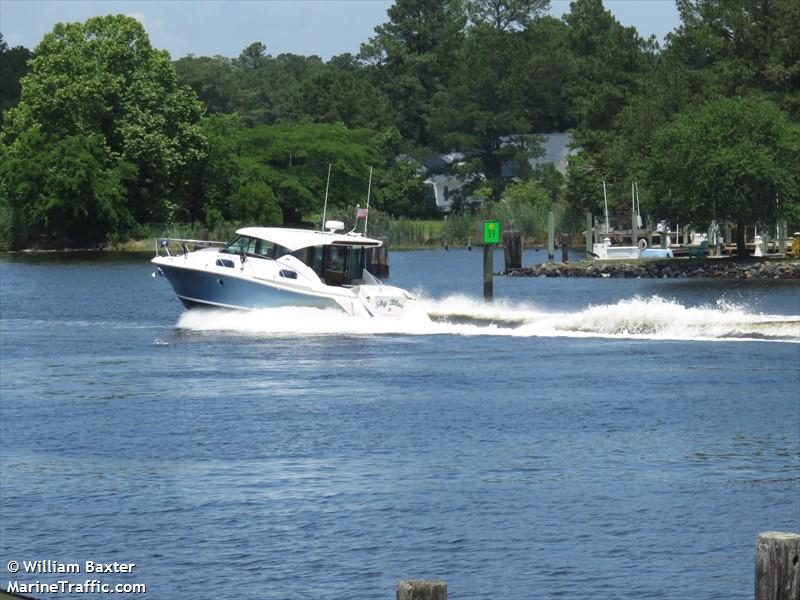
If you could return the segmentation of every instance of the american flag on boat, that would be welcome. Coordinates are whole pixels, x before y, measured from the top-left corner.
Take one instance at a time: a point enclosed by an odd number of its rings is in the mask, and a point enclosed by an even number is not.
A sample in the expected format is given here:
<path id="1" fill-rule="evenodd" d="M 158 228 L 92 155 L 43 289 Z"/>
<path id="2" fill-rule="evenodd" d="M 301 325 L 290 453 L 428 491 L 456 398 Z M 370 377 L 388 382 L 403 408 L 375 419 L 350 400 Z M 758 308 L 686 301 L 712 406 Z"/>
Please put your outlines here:
<path id="1" fill-rule="evenodd" d="M 362 218 L 366 218 L 368 215 L 368 208 L 359 208 L 361 207 L 357 208 L 357 214 L 356 219 Z"/>

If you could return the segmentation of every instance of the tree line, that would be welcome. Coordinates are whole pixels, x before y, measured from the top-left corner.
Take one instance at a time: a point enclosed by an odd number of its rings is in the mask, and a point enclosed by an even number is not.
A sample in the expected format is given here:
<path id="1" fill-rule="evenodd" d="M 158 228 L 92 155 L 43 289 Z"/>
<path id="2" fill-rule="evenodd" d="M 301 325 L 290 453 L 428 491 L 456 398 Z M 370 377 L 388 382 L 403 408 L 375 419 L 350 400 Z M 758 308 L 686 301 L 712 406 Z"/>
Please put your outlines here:
<path id="1" fill-rule="evenodd" d="M 317 56 L 271 55 L 263 42 L 252 43 L 235 58 L 186 56 L 172 61 L 166 52 L 152 47 L 144 29 L 135 19 L 119 15 L 55 26 L 32 51 L 0 44 L 0 244 L 12 248 L 68 241 L 83 245 L 136 234 L 137 228 L 150 223 L 197 222 L 207 225 L 235 221 L 264 224 L 297 223 L 318 213 L 325 192 L 327 165 L 332 163 L 331 206 L 364 204 L 369 166 L 375 167 L 372 206 L 392 216 L 423 217 L 436 214 L 419 160 L 441 152 L 464 151 L 468 156 L 456 171 L 483 174 L 464 190 L 486 202 L 559 203 L 566 212 L 601 211 L 605 181 L 611 210 L 628 211 L 630 183 L 639 182 L 642 208 L 650 214 L 703 228 L 715 219 L 741 225 L 800 221 L 800 4 L 793 0 L 676 0 L 682 23 L 661 45 L 620 24 L 599 0 L 574 0 L 563 18 L 548 16 L 549 0 L 397 0 L 357 55 L 345 54 L 324 61 Z M 508 139 L 536 140 L 528 135 L 571 130 L 577 152 L 570 160 L 566 179 L 551 169 L 521 169 L 513 179 L 503 175 L 509 160 L 523 166 L 537 151 L 536 143 L 508 143 Z"/>

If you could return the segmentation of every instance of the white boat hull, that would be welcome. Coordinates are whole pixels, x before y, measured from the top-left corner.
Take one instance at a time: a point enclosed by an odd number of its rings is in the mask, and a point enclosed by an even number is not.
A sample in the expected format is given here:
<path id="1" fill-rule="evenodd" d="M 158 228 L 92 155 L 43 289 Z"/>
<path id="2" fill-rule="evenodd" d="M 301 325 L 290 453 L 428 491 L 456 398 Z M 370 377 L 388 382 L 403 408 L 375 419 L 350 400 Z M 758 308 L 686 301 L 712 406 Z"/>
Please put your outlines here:
<path id="1" fill-rule="evenodd" d="M 233 266 L 218 265 L 217 252 L 199 252 L 183 256 L 156 257 L 152 261 L 158 268 L 156 275 L 166 277 L 180 300 L 187 308 L 210 307 L 243 310 L 253 310 L 286 307 L 309 307 L 323 309 L 339 309 L 353 317 L 402 317 L 415 298 L 403 289 L 378 283 L 349 286 L 330 286 L 317 281 L 311 286 L 299 273 L 301 265 L 290 263 L 292 268 L 273 260 L 271 272 L 256 273 L 253 265 L 240 265 L 236 256 L 223 259 Z M 281 274 L 289 274 L 295 277 L 287 277 Z"/>

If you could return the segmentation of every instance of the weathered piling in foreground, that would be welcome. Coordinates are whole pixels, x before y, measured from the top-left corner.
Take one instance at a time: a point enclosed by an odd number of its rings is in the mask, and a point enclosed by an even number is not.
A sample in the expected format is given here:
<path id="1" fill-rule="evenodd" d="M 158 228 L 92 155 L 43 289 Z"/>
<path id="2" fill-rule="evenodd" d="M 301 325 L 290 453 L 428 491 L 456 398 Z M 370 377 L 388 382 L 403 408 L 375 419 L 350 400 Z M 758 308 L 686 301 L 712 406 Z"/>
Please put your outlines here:
<path id="1" fill-rule="evenodd" d="M 586 222 L 585 241 L 586 249 L 585 257 L 587 260 L 591 257 L 593 249 L 593 218 L 591 213 L 588 212 L 585 214 L 586 218 Z"/>
<path id="2" fill-rule="evenodd" d="M 522 258 L 523 240 L 521 232 L 513 230 L 508 230 L 503 232 L 503 241 L 505 264 L 505 269 L 522 268 Z"/>
<path id="3" fill-rule="evenodd" d="M 548 258 L 552 260 L 555 255 L 555 216 L 552 210 L 548 214 Z"/>
<path id="4" fill-rule="evenodd" d="M 421 580 L 404 580 L 399 582 L 396 593 L 396 600 L 447 600 L 447 583 L 443 581 Z"/>
<path id="5" fill-rule="evenodd" d="M 569 236 L 565 234 L 561 234 L 561 244 L 562 262 L 566 264 L 569 262 Z"/>
<path id="6" fill-rule="evenodd" d="M 493 301 L 493 254 L 494 246 L 484 242 L 483 255 L 483 283 L 484 297 L 485 301 Z"/>
<path id="7" fill-rule="evenodd" d="M 779 532 L 766 532 L 758 534 L 755 550 L 755 600 L 800 600 L 800 534 Z"/>

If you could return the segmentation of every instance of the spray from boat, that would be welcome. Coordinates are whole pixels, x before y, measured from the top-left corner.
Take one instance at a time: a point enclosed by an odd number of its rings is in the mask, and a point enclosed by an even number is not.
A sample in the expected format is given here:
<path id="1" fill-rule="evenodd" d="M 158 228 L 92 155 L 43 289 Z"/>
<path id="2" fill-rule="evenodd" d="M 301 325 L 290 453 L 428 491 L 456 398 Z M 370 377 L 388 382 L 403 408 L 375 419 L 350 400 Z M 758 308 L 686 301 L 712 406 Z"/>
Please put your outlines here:
<path id="1" fill-rule="evenodd" d="M 637 297 L 610 304 L 593 305 L 573 312 L 555 312 L 540 309 L 533 304 L 500 300 L 490 304 L 465 296 L 449 296 L 438 300 L 421 296 L 418 309 L 400 318 L 355 318 L 344 315 L 341 311 L 299 307 L 276 308 L 244 312 L 219 310 L 188 311 L 182 315 L 177 325 L 179 329 L 192 332 L 232 332 L 240 334 L 302 336 L 333 335 L 448 335 L 477 336 L 603 338 L 642 340 L 743 341 L 753 340 L 800 343 L 800 316 L 768 315 L 751 312 L 744 306 L 722 301 L 706 306 L 686 306 L 674 300 L 654 296 L 647 298 Z"/>

